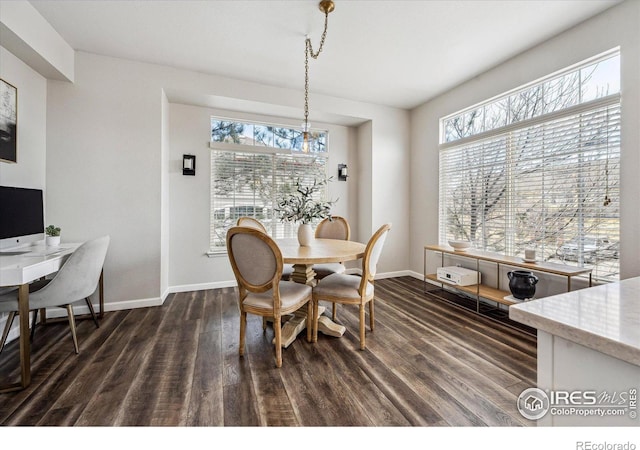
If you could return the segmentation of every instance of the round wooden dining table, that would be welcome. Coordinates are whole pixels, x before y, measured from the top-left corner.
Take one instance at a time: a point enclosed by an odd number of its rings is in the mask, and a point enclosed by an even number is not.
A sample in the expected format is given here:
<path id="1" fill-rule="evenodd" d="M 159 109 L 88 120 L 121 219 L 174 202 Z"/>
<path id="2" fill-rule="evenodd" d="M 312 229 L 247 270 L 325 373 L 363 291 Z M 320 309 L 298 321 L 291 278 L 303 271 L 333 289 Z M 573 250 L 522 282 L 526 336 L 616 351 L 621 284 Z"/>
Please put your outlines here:
<path id="1" fill-rule="evenodd" d="M 296 238 L 275 239 L 275 241 L 282 253 L 284 263 L 293 265 L 292 281 L 315 286 L 317 282 L 313 268 L 313 264 L 342 262 L 360 259 L 364 256 L 366 244 L 354 241 L 315 238 L 309 246 L 301 246 Z M 282 328 L 282 346 L 286 348 L 294 341 L 297 336 L 306 326 L 306 309 L 301 307 L 292 318 L 285 322 Z M 326 308 L 319 305 L 318 310 L 319 317 L 318 322 L 318 330 L 324 334 L 337 337 L 343 336 L 346 327 L 337 324 L 328 317 L 322 315 Z"/>

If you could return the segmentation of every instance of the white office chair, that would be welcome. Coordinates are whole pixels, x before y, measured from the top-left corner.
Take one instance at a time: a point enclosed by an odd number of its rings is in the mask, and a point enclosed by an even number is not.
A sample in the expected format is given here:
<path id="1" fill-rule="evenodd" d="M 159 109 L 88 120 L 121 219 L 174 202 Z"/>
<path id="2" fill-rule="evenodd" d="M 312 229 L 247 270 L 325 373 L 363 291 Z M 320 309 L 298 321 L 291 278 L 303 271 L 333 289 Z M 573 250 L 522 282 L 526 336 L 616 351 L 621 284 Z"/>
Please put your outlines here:
<path id="1" fill-rule="evenodd" d="M 42 288 L 29 295 L 29 309 L 35 312 L 32 328 L 32 337 L 35 326 L 36 313 L 38 309 L 50 307 L 66 307 L 76 354 L 79 353 L 72 303 L 85 299 L 97 327 L 98 324 L 93 307 L 90 301 L 89 297 L 95 292 L 104 263 L 109 243 L 109 235 L 86 242 L 79 246 L 63 265 L 51 281 Z M 9 313 L 0 345 L 0 351 L 2 350 L 14 318 L 18 311 L 18 301 L 16 293 L 11 293 L 0 296 L 0 311 Z"/>

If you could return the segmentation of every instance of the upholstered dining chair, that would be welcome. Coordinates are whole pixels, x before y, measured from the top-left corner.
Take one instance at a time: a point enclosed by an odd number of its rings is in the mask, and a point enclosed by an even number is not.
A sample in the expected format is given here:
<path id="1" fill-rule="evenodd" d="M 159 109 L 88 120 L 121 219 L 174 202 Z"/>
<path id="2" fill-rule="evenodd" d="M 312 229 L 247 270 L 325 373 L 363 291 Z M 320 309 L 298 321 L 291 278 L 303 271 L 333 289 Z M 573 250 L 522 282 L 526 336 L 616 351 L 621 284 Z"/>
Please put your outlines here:
<path id="1" fill-rule="evenodd" d="M 32 324 L 32 338 L 35 327 L 38 309 L 50 307 L 61 307 L 66 308 L 74 346 L 75 354 L 79 354 L 79 349 L 72 303 L 82 300 L 86 302 L 97 328 L 99 326 L 96 318 L 94 309 L 89 298 L 96 290 L 105 259 L 110 239 L 108 235 L 85 242 L 79 246 L 69 257 L 53 278 L 45 286 L 29 295 L 29 309 L 34 312 Z M 9 313 L 0 345 L 0 352 L 4 346 L 11 325 L 18 311 L 18 302 L 17 295 L 13 292 L 0 296 L 0 311 Z"/>
<path id="2" fill-rule="evenodd" d="M 345 218 L 338 216 L 333 216 L 330 218 L 325 218 L 317 225 L 315 233 L 315 238 L 320 238 L 346 240 L 350 240 L 350 227 L 348 222 Z M 317 279 L 321 279 L 334 273 L 344 273 L 346 269 L 343 263 L 325 263 L 323 264 L 316 264 L 313 268 Z"/>
<path id="3" fill-rule="evenodd" d="M 239 355 L 244 355 L 247 318 L 248 313 L 272 319 L 275 337 L 275 351 L 276 367 L 282 367 L 281 324 L 281 316 L 291 314 L 306 304 L 308 309 L 307 318 L 307 341 L 311 341 L 312 290 L 310 286 L 281 279 L 283 264 L 282 252 L 272 238 L 256 229 L 248 227 L 233 227 L 228 230 L 226 240 L 228 254 L 238 286 L 238 302 L 240 313 L 240 332 Z"/>
<path id="4" fill-rule="evenodd" d="M 257 219 L 247 216 L 243 216 L 237 219 L 236 225 L 241 226 L 250 227 L 258 229 L 267 234 L 267 230 L 263 223 Z"/>
<path id="5" fill-rule="evenodd" d="M 333 274 L 326 277 L 313 288 L 314 323 L 313 334 L 313 342 L 317 342 L 318 303 L 322 300 L 334 303 L 359 305 L 359 323 L 360 349 L 365 350 L 365 305 L 369 303 L 369 330 L 374 331 L 374 280 L 376 272 L 376 267 L 382 251 L 387 236 L 392 224 L 385 224 L 378 229 L 368 241 L 362 261 L 362 277 L 344 274 Z"/>
<path id="6" fill-rule="evenodd" d="M 260 230 L 264 233 L 267 233 L 267 230 L 263 223 L 257 219 L 247 216 L 242 216 L 237 221 L 237 226 L 242 226 L 255 228 Z M 293 273 L 293 265 L 289 264 L 284 264 L 283 266 L 282 279 L 288 281 Z M 266 328 L 266 321 L 265 326 Z"/>
<path id="7" fill-rule="evenodd" d="M 350 227 L 346 218 L 339 216 L 333 216 L 330 218 L 326 218 L 321 221 L 316 228 L 315 237 L 318 238 L 350 240 Z M 336 273 L 344 273 L 346 269 L 345 265 L 341 262 L 329 263 L 315 264 L 313 268 L 316 280 L 321 280 L 330 275 Z M 332 320 L 336 321 L 336 306 L 334 302 L 332 306 Z"/>

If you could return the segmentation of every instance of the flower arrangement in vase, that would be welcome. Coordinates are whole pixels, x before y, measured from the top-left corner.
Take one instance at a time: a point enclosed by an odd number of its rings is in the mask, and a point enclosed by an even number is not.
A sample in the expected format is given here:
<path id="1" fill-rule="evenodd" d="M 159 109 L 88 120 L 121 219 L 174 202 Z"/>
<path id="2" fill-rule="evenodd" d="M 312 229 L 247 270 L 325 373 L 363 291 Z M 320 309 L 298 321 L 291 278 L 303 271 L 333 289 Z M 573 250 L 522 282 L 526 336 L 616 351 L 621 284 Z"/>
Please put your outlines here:
<path id="1" fill-rule="evenodd" d="M 313 232 L 311 228 L 311 222 L 331 217 L 331 206 L 337 201 L 319 201 L 314 199 L 314 195 L 320 191 L 322 186 L 326 185 L 331 178 L 323 180 L 314 180 L 313 185 L 309 186 L 304 186 L 299 179 L 294 182 L 295 190 L 290 194 L 284 196 L 279 199 L 276 207 L 274 208 L 281 221 L 299 223 L 298 238 L 300 245 L 305 246 L 309 246 L 313 239 Z"/>

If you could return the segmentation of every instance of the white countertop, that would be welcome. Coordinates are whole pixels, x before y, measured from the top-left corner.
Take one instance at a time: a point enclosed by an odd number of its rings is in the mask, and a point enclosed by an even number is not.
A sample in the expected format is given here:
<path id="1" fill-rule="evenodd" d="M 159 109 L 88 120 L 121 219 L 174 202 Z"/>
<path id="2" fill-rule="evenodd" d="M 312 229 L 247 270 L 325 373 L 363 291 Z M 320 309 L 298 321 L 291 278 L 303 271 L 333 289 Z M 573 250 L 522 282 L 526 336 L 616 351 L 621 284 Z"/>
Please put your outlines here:
<path id="1" fill-rule="evenodd" d="M 583 289 L 509 306 L 509 318 L 519 322 L 633 364 L 640 366 L 640 276 L 618 282 Z"/>

